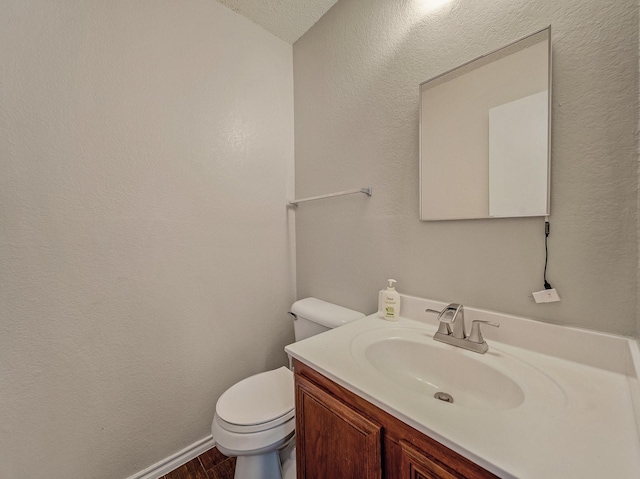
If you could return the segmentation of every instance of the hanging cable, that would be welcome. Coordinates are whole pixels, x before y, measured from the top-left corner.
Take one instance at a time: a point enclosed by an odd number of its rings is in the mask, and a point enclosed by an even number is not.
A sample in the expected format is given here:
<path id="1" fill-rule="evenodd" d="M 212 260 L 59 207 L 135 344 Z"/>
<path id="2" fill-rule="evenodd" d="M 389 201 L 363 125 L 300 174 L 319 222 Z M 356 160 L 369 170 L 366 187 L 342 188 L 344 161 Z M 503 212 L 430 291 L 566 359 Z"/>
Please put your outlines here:
<path id="1" fill-rule="evenodd" d="M 547 280 L 548 252 L 548 239 L 550 231 L 550 226 L 547 216 L 545 219 L 545 260 L 543 276 L 544 289 L 540 291 L 532 292 L 532 296 L 536 303 L 550 303 L 560 301 L 560 297 L 556 289 L 552 287 L 550 283 Z"/>
<path id="2" fill-rule="evenodd" d="M 545 220 L 545 260 L 543 277 L 544 283 L 544 288 L 548 290 L 549 289 L 553 289 L 551 285 L 547 280 L 546 276 L 547 272 L 548 258 L 548 239 L 550 231 L 550 225 L 548 220 Z"/>

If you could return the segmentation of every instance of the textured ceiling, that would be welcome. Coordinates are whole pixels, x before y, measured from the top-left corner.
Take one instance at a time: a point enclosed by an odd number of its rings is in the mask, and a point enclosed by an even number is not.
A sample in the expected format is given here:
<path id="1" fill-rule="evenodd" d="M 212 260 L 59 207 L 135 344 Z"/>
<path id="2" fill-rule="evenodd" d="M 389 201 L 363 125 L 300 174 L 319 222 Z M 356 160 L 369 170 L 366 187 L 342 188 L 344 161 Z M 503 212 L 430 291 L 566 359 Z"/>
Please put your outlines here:
<path id="1" fill-rule="evenodd" d="M 323 16 L 338 0 L 216 0 L 242 15 L 280 38 L 292 44 L 299 38 Z"/>

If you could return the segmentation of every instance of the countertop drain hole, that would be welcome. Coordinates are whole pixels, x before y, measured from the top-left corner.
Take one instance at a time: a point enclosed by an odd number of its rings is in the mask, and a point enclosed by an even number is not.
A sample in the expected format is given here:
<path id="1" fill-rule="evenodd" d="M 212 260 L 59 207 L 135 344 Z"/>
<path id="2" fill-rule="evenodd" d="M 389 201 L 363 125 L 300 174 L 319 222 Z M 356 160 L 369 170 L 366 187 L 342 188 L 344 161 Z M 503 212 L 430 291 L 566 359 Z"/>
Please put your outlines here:
<path id="1" fill-rule="evenodd" d="M 454 401 L 453 397 L 449 394 L 444 392 L 436 392 L 434 396 L 435 398 L 445 402 L 453 403 Z"/>

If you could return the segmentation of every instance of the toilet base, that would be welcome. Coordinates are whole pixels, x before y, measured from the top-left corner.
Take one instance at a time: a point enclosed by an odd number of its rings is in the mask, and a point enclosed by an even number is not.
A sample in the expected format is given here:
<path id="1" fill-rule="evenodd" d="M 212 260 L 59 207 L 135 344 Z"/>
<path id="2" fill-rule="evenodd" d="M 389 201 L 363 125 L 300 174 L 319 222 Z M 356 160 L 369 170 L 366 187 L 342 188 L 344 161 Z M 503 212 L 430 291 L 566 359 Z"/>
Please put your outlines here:
<path id="1" fill-rule="evenodd" d="M 295 438 L 285 447 L 279 451 L 282 474 L 282 479 L 297 479 L 296 463 L 296 459 Z"/>
<path id="2" fill-rule="evenodd" d="M 236 465 L 234 479 L 296 479 L 295 442 L 292 447 L 288 447 L 283 450 L 256 456 L 238 456 L 236 459 Z"/>
<path id="3" fill-rule="evenodd" d="M 215 445 L 221 453 L 228 457 L 235 456 L 236 460 L 234 479 L 296 479 L 295 448 L 295 434 L 291 433 L 289 436 L 267 447 L 264 447 L 257 450 L 241 452 L 227 449 L 219 443 Z"/>
<path id="4" fill-rule="evenodd" d="M 237 456 L 234 479 L 282 479 L 282 471 L 278 451 L 272 451 L 267 453 L 258 455 Z"/>

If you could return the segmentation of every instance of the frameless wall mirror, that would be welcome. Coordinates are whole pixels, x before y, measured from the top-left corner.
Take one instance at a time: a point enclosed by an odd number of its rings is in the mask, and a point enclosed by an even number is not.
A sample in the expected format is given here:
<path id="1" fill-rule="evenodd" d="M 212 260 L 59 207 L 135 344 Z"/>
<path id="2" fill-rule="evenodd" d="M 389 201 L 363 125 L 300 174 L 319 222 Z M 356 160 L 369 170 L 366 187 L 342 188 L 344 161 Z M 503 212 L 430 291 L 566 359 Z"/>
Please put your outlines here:
<path id="1" fill-rule="evenodd" d="M 551 28 L 549 27 L 420 84 L 420 219 L 424 221 L 539 216 L 547 216 L 549 212 L 549 196 L 551 92 Z"/>

